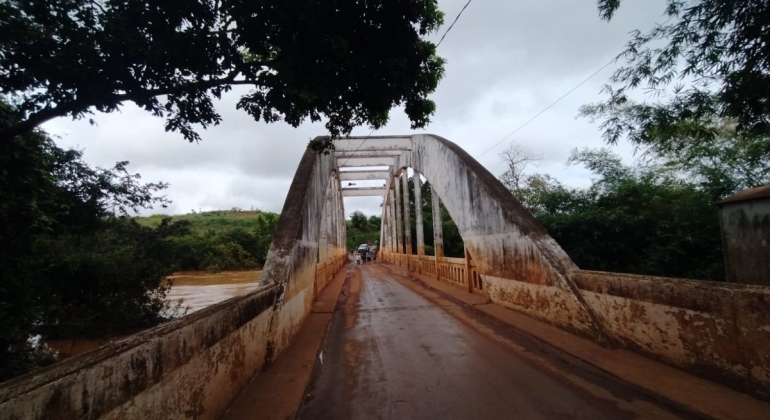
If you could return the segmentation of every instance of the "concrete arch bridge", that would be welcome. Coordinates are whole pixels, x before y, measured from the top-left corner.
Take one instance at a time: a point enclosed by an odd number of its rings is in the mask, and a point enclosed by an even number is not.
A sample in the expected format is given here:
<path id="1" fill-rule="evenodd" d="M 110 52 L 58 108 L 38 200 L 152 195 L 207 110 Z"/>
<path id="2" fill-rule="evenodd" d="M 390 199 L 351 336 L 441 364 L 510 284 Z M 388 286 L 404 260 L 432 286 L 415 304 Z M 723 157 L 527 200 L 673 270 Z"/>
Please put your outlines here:
<path id="1" fill-rule="evenodd" d="M 325 154 L 306 149 L 289 190 L 258 289 L 40 371 L 0 385 L 0 419 L 195 418 L 552 418 L 675 418 L 693 415 L 720 418 L 770 418 L 770 288 L 580 270 L 562 249 L 492 174 L 454 143 L 432 134 L 335 139 L 333 152 Z M 351 264 L 346 250 L 345 196 L 382 196 L 382 221 L 379 262 L 362 266 Z M 410 202 L 406 193 L 408 167 L 413 171 L 415 202 L 421 207 L 421 176 L 430 181 L 433 210 L 445 205 L 465 243 L 465 258 L 447 258 L 443 255 L 440 217 L 422 221 L 422 208 L 415 211 L 416 243 L 411 243 Z M 435 255 L 424 255 L 424 223 L 433 223 Z"/>

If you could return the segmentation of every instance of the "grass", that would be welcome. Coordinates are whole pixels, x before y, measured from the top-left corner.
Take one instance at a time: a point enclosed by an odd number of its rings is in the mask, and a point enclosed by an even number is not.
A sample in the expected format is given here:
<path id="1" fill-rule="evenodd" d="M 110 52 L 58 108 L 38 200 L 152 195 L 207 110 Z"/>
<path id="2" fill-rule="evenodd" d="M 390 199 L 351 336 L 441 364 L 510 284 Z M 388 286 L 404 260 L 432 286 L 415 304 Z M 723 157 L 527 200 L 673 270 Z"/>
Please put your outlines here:
<path id="1" fill-rule="evenodd" d="M 181 215 L 173 215 L 155 214 L 148 217 L 137 217 L 136 219 L 139 224 L 150 227 L 157 227 L 161 222 L 163 218 L 169 217 L 174 221 L 184 220 L 190 222 L 192 227 L 193 231 L 221 230 L 234 228 L 251 229 L 255 227 L 256 221 L 263 212 L 259 211 L 227 210 L 217 210 L 213 211 L 192 213 Z"/>

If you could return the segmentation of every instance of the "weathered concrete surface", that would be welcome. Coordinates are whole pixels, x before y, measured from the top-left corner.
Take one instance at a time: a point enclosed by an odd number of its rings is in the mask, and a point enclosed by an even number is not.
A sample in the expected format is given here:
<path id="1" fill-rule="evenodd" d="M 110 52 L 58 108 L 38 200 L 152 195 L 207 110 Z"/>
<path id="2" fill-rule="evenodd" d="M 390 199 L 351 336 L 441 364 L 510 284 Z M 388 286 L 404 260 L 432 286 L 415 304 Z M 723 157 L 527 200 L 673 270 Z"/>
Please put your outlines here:
<path id="1" fill-rule="evenodd" d="M 344 225 L 335 214 L 334 200 L 341 201 L 342 193 L 332 190 L 335 168 L 334 158 L 308 149 L 301 161 L 287 197 L 260 282 L 264 286 L 255 292 L 228 300 L 187 316 L 37 372 L 0 385 L 0 419 L 84 419 L 111 418 L 214 419 L 219 417 L 230 402 L 265 363 L 273 361 L 288 344 L 310 312 L 316 294 L 347 259 L 345 250 L 336 243 L 344 236 Z M 320 246 L 322 231 L 325 243 L 323 251 Z"/>
<path id="2" fill-rule="evenodd" d="M 723 248 L 725 257 L 726 277 L 729 282 L 770 286 L 770 186 L 763 186 L 742 191 L 720 202 L 721 212 L 720 219 Z"/>
<path id="3" fill-rule="evenodd" d="M 676 279 L 603 272 L 581 271 L 573 275 L 586 300 L 606 326 L 608 331 L 625 346 L 645 354 L 761 397 L 770 400 L 770 288 L 756 286 Z"/>
<path id="4" fill-rule="evenodd" d="M 431 185 L 432 215 L 434 242 L 434 257 L 437 259 L 444 256 L 443 235 L 443 226 L 441 217 L 440 200 L 438 194 Z"/>
<path id="5" fill-rule="evenodd" d="M 410 164 L 429 181 L 457 225 L 468 251 L 475 259 L 477 271 L 482 277 L 490 299 L 501 305 L 517 309 L 571 330 L 605 341 L 610 340 L 599 320 L 592 312 L 568 275 L 577 269 L 574 263 L 534 218 L 492 174 L 458 146 L 448 140 L 432 135 L 414 135 Z"/>
<path id="6" fill-rule="evenodd" d="M 308 148 L 302 158 L 289 190 L 263 271 L 262 282 L 266 284 L 275 283 L 280 290 L 270 327 L 268 338 L 268 360 L 274 360 L 299 329 L 305 317 L 310 311 L 315 295 L 319 289 L 315 284 L 319 264 L 334 260 L 340 265 L 346 258 L 346 250 L 338 247 L 336 252 L 322 252 L 319 248 L 319 239 L 324 225 L 324 216 L 329 216 L 329 205 L 327 199 L 336 165 L 334 156 L 320 154 Z M 338 224 L 335 228 L 344 229 L 344 224 Z M 324 280 L 332 277 L 327 274 Z"/>
<path id="7" fill-rule="evenodd" d="M 299 414 L 302 419 L 482 419 L 520 418 L 524 419 L 583 418 L 587 419 L 678 418 L 677 416 L 639 396 L 621 383 L 594 383 L 577 373 L 563 370 L 525 351 L 487 320 L 467 313 L 457 313 L 458 319 L 401 284 L 380 263 L 356 267 L 364 278 L 351 276 L 350 293 L 341 311 L 336 312 L 324 350 L 320 373 L 310 394 L 309 401 Z"/>
<path id="8" fill-rule="evenodd" d="M 425 254 L 425 249 L 424 234 L 423 219 L 422 196 L 421 197 L 422 183 L 420 173 L 415 170 L 413 178 L 414 185 L 415 203 L 416 245 L 417 254 L 421 259 Z M 418 265 L 418 271 L 421 269 Z"/>
<path id="9" fill-rule="evenodd" d="M 271 309 L 278 295 L 278 287 L 271 287 L 225 301 L 159 327 L 132 336 L 81 356 L 66 360 L 47 369 L 3 383 L 0 387 L 0 419 L 157 418 L 176 419 L 191 418 L 216 419 L 230 400 L 263 365 L 267 351 L 266 335 L 271 317 Z"/>
<path id="10" fill-rule="evenodd" d="M 400 174 L 401 182 L 401 193 L 403 201 L 403 209 L 402 211 L 404 219 L 404 234 L 403 232 L 405 247 L 405 252 L 407 255 L 411 255 L 413 250 L 412 246 L 410 221 L 411 211 L 409 203 L 408 182 L 408 175 L 406 169 Z"/>

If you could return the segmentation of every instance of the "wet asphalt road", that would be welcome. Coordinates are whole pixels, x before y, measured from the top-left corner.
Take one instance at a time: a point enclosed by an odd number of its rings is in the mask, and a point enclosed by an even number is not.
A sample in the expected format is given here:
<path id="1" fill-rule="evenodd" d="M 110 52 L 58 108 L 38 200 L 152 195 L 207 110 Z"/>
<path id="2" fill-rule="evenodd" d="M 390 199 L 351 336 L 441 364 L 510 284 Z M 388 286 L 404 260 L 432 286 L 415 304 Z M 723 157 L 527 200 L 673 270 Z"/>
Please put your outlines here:
<path id="1" fill-rule="evenodd" d="M 582 379 L 574 372 L 561 372 L 547 361 L 532 355 L 515 344 L 507 345 L 480 332 L 395 280 L 398 274 L 378 264 L 359 267 L 348 281 L 347 290 L 338 305 L 322 355 L 322 362 L 311 386 L 310 396 L 300 412 L 300 418 L 309 420 L 322 419 L 588 419 L 679 418 L 654 404 L 613 383 L 599 385 Z"/>

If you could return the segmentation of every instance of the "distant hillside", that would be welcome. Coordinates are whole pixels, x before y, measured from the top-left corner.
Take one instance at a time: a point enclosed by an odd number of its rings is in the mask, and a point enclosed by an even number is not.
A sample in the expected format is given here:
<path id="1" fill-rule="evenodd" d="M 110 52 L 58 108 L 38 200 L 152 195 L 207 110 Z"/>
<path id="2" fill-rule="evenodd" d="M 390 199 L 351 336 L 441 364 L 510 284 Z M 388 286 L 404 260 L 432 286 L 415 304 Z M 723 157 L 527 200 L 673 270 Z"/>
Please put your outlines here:
<path id="1" fill-rule="evenodd" d="M 212 230 L 217 231 L 235 229 L 245 229 L 250 230 L 256 228 L 260 216 L 267 212 L 260 211 L 217 210 L 212 211 L 170 216 L 169 215 L 157 214 L 147 217 L 137 217 L 136 219 L 139 224 L 150 227 L 156 227 L 160 224 L 162 219 L 169 217 L 174 221 L 187 221 L 191 223 L 192 230 L 196 232 Z"/>
<path id="2" fill-rule="evenodd" d="M 171 216 L 159 214 L 146 217 L 136 217 L 139 224 L 149 227 L 158 227 L 164 218 L 171 218 L 173 222 L 189 222 L 189 230 L 185 233 L 169 240 L 170 250 L 179 270 L 204 270 L 213 271 L 251 269 L 261 267 L 264 263 L 280 215 L 274 213 L 257 211 L 220 210 Z"/>

